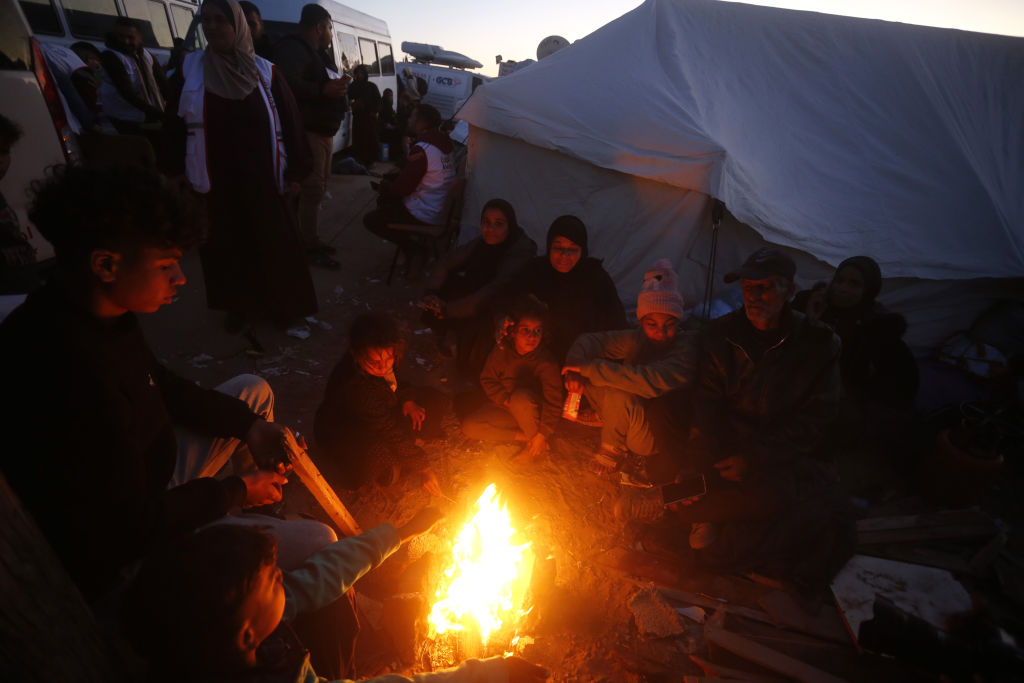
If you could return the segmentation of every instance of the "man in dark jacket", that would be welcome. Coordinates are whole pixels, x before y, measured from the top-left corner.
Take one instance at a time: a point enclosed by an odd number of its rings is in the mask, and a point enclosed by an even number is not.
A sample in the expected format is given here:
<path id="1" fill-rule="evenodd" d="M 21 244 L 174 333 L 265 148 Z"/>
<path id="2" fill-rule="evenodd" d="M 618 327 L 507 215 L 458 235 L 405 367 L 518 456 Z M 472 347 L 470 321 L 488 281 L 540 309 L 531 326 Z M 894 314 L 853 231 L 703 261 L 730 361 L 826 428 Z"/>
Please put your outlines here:
<path id="1" fill-rule="evenodd" d="M 303 182 L 299 202 L 299 216 L 300 228 L 312 264 L 332 269 L 339 268 L 338 262 L 329 255 L 336 251 L 321 240 L 318 234 L 319 207 L 324 195 L 330 170 L 334 136 L 337 132 L 345 115 L 348 77 L 331 79 L 327 70 L 338 71 L 326 53 L 332 43 L 333 24 L 329 13 L 321 5 L 307 4 L 302 9 L 298 33 L 284 38 L 274 46 L 274 62 L 285 76 L 298 104 L 309 144 L 314 156 L 313 173 Z"/>
<path id="2" fill-rule="evenodd" d="M 243 441 L 257 462 L 281 461 L 284 427 L 270 423 L 272 395 L 263 380 L 249 376 L 243 396 L 252 404 L 179 377 L 159 363 L 145 341 L 136 314 L 153 312 L 170 302 L 185 279 L 178 264 L 183 249 L 199 240 L 194 214 L 159 176 L 130 168 L 62 167 L 37 189 L 29 219 L 54 246 L 58 266 L 46 285 L 35 292 L 0 325 L 0 354 L 5 364 L 5 390 L 0 401 L 0 419 L 6 443 L 0 454 L 0 468 L 88 600 L 96 600 L 117 585 L 123 569 L 142 557 L 155 542 L 191 531 L 242 505 L 260 505 L 280 500 L 285 477 L 273 468 L 218 480 L 211 477 Z"/>
<path id="3" fill-rule="evenodd" d="M 744 308 L 709 323 L 701 332 L 698 376 L 694 398 L 695 420 L 685 454 L 688 469 L 705 475 L 709 493 L 669 514 L 676 522 L 691 523 L 690 546 L 707 565 L 735 571 L 759 571 L 792 581 L 801 589 L 821 590 L 850 555 L 856 542 L 844 492 L 815 459 L 825 431 L 837 414 L 840 388 L 839 365 L 840 342 L 830 329 L 792 310 L 787 302 L 794 292 L 795 263 L 787 256 L 773 249 L 761 249 L 749 257 L 741 268 L 724 276 L 727 283 L 742 279 Z"/>

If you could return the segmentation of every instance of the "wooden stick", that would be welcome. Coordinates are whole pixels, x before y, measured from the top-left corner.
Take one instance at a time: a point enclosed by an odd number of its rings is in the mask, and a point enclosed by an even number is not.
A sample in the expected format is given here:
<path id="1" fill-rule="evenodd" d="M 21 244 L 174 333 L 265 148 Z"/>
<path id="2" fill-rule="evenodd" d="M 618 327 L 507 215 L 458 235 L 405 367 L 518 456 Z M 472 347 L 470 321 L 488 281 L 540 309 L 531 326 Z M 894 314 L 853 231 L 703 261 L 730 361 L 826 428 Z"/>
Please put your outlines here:
<path id="1" fill-rule="evenodd" d="M 362 530 L 313 462 L 304 449 L 299 446 L 290 430 L 285 430 L 285 446 L 288 452 L 290 462 L 295 473 L 343 534 L 347 536 L 353 536 L 361 534 Z"/>
<path id="2" fill-rule="evenodd" d="M 723 610 L 728 614 L 745 618 L 771 625 L 777 626 L 776 622 L 765 612 L 713 598 L 666 587 L 660 585 L 623 577 L 629 582 L 639 587 L 647 587 L 651 586 L 670 601 L 679 602 L 698 606 L 713 610 Z"/>

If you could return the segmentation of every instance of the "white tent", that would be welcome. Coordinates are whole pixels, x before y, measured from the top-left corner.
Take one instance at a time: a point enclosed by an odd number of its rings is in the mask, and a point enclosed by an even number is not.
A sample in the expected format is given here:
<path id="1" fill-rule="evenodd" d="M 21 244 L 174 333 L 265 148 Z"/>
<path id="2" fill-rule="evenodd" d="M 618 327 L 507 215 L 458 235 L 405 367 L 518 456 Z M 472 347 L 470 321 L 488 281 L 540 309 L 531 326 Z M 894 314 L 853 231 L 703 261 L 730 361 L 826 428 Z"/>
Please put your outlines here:
<path id="1" fill-rule="evenodd" d="M 636 295 L 645 265 L 666 255 L 679 267 L 685 297 L 694 304 L 702 297 L 709 250 L 711 196 L 725 201 L 731 214 L 721 229 L 716 272 L 724 273 L 765 241 L 794 250 L 802 285 L 831 276 L 831 268 L 847 256 L 864 253 L 878 259 L 887 278 L 882 300 L 911 319 L 910 343 L 926 347 L 945 334 L 968 324 L 993 295 L 1024 297 L 1021 281 L 1024 265 L 1024 39 L 707 0 L 651 0 L 538 64 L 480 87 L 458 114 L 470 124 L 466 235 L 485 200 L 498 195 L 512 202 L 529 233 L 542 244 L 550 220 L 563 213 L 578 214 L 590 228 L 592 254 L 602 257 L 626 300 Z"/>

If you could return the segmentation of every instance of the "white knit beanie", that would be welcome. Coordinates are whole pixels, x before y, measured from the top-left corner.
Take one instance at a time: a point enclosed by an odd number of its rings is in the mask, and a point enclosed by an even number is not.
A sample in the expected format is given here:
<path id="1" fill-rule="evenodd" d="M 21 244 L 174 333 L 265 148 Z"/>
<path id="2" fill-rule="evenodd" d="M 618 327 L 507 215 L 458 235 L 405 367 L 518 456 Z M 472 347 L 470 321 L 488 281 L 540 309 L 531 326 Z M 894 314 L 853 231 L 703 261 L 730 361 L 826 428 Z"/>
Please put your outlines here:
<path id="1" fill-rule="evenodd" d="M 637 318 L 641 319 L 650 313 L 663 313 L 680 319 L 684 318 L 684 301 L 678 290 L 678 277 L 668 259 L 658 259 L 645 274 L 642 286 L 638 297 L 637 312 Z"/>

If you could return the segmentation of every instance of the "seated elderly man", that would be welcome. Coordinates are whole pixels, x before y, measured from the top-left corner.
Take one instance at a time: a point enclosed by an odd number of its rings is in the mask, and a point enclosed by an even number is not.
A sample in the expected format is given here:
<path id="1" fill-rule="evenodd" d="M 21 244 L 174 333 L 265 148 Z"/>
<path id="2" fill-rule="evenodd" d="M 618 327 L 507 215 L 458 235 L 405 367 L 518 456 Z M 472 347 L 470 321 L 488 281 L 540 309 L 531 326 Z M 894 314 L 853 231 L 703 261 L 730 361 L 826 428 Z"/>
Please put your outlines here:
<path id="1" fill-rule="evenodd" d="M 565 386 L 569 392 L 583 393 L 603 421 L 600 451 L 594 456 L 598 467 L 605 469 L 622 469 L 630 452 L 640 456 L 651 456 L 656 450 L 656 438 L 646 411 L 648 401 L 669 394 L 686 386 L 694 376 L 694 339 L 692 334 L 679 332 L 679 326 L 684 314 L 682 298 L 677 289 L 677 275 L 667 260 L 661 258 L 645 275 L 637 306 L 640 329 L 582 334 L 570 348 L 563 371 Z"/>
<path id="2" fill-rule="evenodd" d="M 830 329 L 791 309 L 787 302 L 794 292 L 795 263 L 787 256 L 773 249 L 761 249 L 749 257 L 740 269 L 725 275 L 725 282 L 742 281 L 744 307 L 710 323 L 701 330 L 698 374 L 693 393 L 695 416 L 686 453 L 689 469 L 706 477 L 707 494 L 689 499 L 668 513 L 663 525 L 677 535 L 679 523 L 690 526 L 690 546 L 705 565 L 735 571 L 757 571 L 791 581 L 799 591 L 822 589 L 850 555 L 856 542 L 844 492 L 814 459 L 825 429 L 837 414 L 840 386 L 838 360 L 841 343 Z M 648 521 L 662 517 L 665 508 L 661 490 L 655 489 L 621 499 L 616 509 L 623 517 Z"/>

